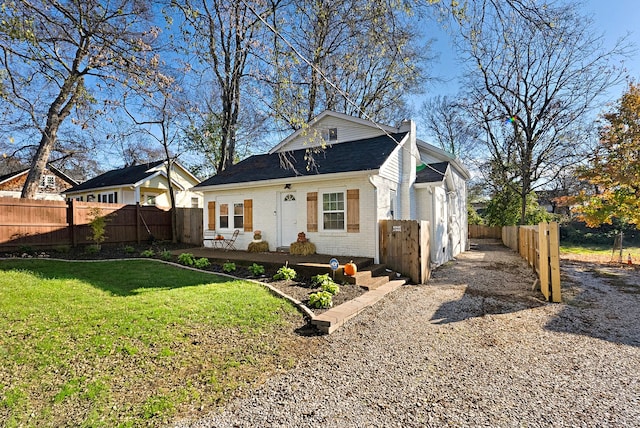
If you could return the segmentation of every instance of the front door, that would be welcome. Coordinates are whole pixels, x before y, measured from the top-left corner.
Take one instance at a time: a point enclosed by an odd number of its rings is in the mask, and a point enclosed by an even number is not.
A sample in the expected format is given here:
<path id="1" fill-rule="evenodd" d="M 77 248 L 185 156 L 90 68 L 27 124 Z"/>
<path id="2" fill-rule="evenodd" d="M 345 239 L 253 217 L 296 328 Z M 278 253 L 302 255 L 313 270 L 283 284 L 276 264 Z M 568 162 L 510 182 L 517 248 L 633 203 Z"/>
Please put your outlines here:
<path id="1" fill-rule="evenodd" d="M 297 240 L 298 229 L 297 222 L 297 201 L 295 192 L 285 192 L 280 194 L 280 214 L 279 218 L 280 222 L 280 246 L 288 247 L 289 245 Z"/>

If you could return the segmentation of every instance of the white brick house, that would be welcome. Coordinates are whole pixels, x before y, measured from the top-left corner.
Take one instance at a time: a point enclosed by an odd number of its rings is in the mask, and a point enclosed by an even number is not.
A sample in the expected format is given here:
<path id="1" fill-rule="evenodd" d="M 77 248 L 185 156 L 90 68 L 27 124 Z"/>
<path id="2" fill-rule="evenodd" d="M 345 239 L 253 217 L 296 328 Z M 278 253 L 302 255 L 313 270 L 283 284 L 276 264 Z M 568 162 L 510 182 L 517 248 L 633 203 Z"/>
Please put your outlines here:
<path id="1" fill-rule="evenodd" d="M 252 156 L 195 186 L 193 190 L 202 192 L 204 199 L 204 237 L 206 242 L 217 234 L 229 235 L 236 229 L 241 230 L 236 242 L 237 249 L 245 249 L 252 240 L 254 230 L 261 230 L 263 239 L 269 242 L 271 251 L 296 241 L 299 232 L 304 232 L 320 254 L 371 257 L 378 261 L 378 222 L 382 219 L 406 219 L 427 220 L 431 223 L 432 262 L 439 265 L 467 248 L 466 180 L 470 177 L 467 170 L 446 152 L 416 139 L 415 123 L 407 121 L 397 128 L 375 124 L 369 121 L 326 110 L 304 127 L 283 140 L 267 154 Z"/>

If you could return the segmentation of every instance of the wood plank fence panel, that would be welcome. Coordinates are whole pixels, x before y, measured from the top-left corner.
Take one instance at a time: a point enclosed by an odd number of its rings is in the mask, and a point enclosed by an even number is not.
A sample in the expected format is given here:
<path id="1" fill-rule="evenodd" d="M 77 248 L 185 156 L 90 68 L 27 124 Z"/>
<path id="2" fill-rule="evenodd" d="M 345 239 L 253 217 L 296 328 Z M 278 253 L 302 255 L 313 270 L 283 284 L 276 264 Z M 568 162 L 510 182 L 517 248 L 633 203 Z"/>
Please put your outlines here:
<path id="1" fill-rule="evenodd" d="M 13 250 L 23 246 L 50 248 L 66 245 L 76 246 L 90 244 L 92 232 L 89 224 L 92 218 L 92 209 L 98 208 L 107 219 L 105 243 L 109 244 L 147 241 L 151 238 L 158 240 L 171 240 L 171 212 L 156 207 L 146 206 L 73 201 L 48 201 L 13 198 L 0 198 L 0 249 Z M 190 243 L 201 246 L 202 238 L 202 209 L 193 208 L 189 213 L 189 231 L 184 233 L 179 229 L 179 238 L 183 235 L 190 236 Z"/>
<path id="2" fill-rule="evenodd" d="M 63 201 L 29 200 L 1 197 L 0 202 L 0 246 L 8 246 L 15 248 L 22 246 L 46 246 L 69 245 L 70 239 L 67 217 L 67 204 Z"/>
<path id="3" fill-rule="evenodd" d="M 390 269 L 409 277 L 413 283 L 424 283 L 429 277 L 429 231 L 428 222 L 419 222 L 411 220 L 382 220 L 379 227 L 380 251 L 380 261 Z"/>
<path id="4" fill-rule="evenodd" d="M 498 226 L 474 225 L 468 225 L 469 233 L 469 238 L 484 239 L 490 238 L 495 239 L 502 239 L 502 227 Z"/>
<path id="5" fill-rule="evenodd" d="M 519 245 L 518 236 L 519 238 L 518 226 L 502 226 L 502 241 L 504 245 L 515 251 L 519 251 Z"/>
<path id="6" fill-rule="evenodd" d="M 550 223 L 541 223 L 537 226 L 517 226 L 518 242 L 517 251 L 527 262 L 533 269 L 536 274 L 539 278 L 541 291 L 547 300 L 554 302 L 561 302 L 560 262 L 559 253 L 559 227 L 557 222 Z M 509 238 L 510 244 L 514 244 L 513 239 Z M 513 234 L 511 230 L 506 233 Z"/>

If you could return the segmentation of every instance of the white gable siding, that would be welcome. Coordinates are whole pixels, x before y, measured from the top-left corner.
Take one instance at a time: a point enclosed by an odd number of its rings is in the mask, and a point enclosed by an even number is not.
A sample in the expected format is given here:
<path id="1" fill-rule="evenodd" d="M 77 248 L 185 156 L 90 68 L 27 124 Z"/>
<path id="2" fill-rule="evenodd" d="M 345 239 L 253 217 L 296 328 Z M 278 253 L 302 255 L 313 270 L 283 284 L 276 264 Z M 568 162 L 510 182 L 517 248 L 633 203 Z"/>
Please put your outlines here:
<path id="1" fill-rule="evenodd" d="M 380 168 L 379 173 L 380 176 L 396 183 L 399 183 L 401 179 L 401 167 L 402 147 L 398 146 L 390 155 Z"/>
<path id="2" fill-rule="evenodd" d="M 320 146 L 322 142 L 321 138 L 323 130 L 327 130 L 333 128 L 337 128 L 337 141 L 326 142 L 330 144 L 334 144 L 347 141 L 351 141 L 375 137 L 385 133 L 373 125 L 369 126 L 357 123 L 344 119 L 331 116 L 326 116 L 306 130 L 302 131 L 299 136 L 291 140 L 284 146 L 277 150 L 281 152 Z"/>

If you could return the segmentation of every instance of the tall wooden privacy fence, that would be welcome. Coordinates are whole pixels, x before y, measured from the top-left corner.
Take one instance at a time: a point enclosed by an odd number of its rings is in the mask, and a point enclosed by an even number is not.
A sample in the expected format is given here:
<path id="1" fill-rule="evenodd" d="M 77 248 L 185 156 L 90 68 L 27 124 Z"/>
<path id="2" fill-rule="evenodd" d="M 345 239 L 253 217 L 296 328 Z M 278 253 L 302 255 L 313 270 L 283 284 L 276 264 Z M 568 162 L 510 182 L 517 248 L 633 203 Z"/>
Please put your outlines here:
<path id="1" fill-rule="evenodd" d="M 380 261 L 390 269 L 409 277 L 414 283 L 423 284 L 430 278 L 430 249 L 429 222 L 425 221 L 403 220 L 381 220 L 379 226 L 379 237 Z"/>
<path id="2" fill-rule="evenodd" d="M 107 218 L 105 243 L 140 243 L 151 239 L 162 240 L 171 240 L 171 219 L 170 212 L 152 206 L 129 205 L 73 201 L 48 201 L 11 198 L 0 198 L 0 249 L 11 250 L 25 246 L 41 248 L 49 248 L 66 245 L 73 246 L 83 245 L 91 243 L 91 230 L 89 223 L 92 217 L 91 211 L 94 207 L 100 209 L 100 214 Z M 177 213 L 178 219 L 178 236 L 183 242 L 202 245 L 202 234 L 198 232 L 197 222 L 202 228 L 202 209 L 178 209 Z"/>
<path id="3" fill-rule="evenodd" d="M 559 247 L 559 228 L 557 222 L 547 223 L 543 222 L 536 226 L 506 226 L 502 228 L 502 239 L 504 244 L 520 254 L 534 270 L 539 278 L 541 291 L 547 300 L 554 302 L 561 302 L 560 266 Z"/>

